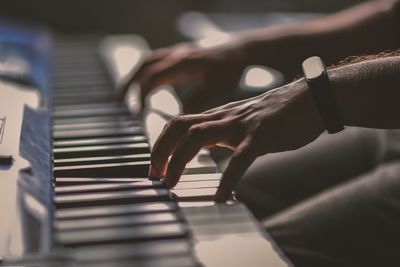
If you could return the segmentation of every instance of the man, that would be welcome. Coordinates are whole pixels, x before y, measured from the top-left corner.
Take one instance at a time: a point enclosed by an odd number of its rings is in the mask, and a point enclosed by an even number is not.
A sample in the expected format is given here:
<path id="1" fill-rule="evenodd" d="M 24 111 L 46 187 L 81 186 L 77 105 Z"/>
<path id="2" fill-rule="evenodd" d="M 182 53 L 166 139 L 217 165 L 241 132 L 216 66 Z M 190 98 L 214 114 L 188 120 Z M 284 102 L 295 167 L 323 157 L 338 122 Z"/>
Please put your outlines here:
<path id="1" fill-rule="evenodd" d="M 333 98 L 343 119 L 346 130 L 333 135 L 321 134 L 326 130 L 321 112 L 304 78 L 256 97 L 232 103 L 198 114 L 186 115 L 175 118 L 167 125 L 153 149 L 151 160 L 150 176 L 164 179 L 169 188 L 175 186 L 187 162 L 203 147 L 222 146 L 231 148 L 234 152 L 225 170 L 215 199 L 222 202 L 230 197 L 235 188 L 238 195 L 259 218 L 265 218 L 265 227 L 296 266 L 387 266 L 400 262 L 398 250 L 400 235 L 400 131 L 364 129 L 400 129 L 400 52 L 389 53 L 350 60 L 328 71 Z M 205 89 L 192 97 L 187 106 L 196 109 L 195 100 L 222 95 L 234 85 L 244 67 L 251 64 L 267 65 L 282 71 L 288 78 L 301 74 L 301 62 L 309 56 L 319 55 L 328 63 L 335 63 L 346 57 L 363 54 L 374 54 L 384 51 L 394 51 L 400 47 L 400 1 L 384 0 L 369 2 L 327 17 L 301 24 L 281 26 L 253 32 L 220 47 L 204 49 L 189 45 L 155 51 L 121 90 L 122 97 L 129 83 L 138 81 L 141 85 L 143 98 L 154 88 L 163 83 L 175 84 L 194 79 L 203 83 Z"/>

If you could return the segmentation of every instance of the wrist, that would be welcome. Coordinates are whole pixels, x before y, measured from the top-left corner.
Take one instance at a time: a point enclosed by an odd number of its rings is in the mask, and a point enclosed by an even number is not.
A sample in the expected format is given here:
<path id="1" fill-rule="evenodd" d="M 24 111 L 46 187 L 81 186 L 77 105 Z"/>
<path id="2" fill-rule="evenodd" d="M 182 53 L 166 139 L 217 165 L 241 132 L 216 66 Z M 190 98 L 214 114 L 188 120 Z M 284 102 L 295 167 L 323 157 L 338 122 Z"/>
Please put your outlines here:
<path id="1" fill-rule="evenodd" d="M 260 97 L 259 101 L 261 102 L 268 103 L 268 99 L 271 98 L 271 93 L 273 93 L 275 98 L 280 99 L 280 102 L 286 106 L 287 110 L 295 110 L 297 111 L 295 116 L 289 118 L 293 124 L 297 124 L 300 121 L 306 122 L 298 127 L 307 128 L 311 132 L 319 134 L 325 131 L 325 128 L 317 107 L 313 96 L 308 87 L 304 77 L 291 83 L 276 89 L 263 94 L 258 97 Z M 299 119 L 300 117 L 307 118 L 303 120 Z M 266 109 L 270 108 L 269 106 L 265 106 Z"/>

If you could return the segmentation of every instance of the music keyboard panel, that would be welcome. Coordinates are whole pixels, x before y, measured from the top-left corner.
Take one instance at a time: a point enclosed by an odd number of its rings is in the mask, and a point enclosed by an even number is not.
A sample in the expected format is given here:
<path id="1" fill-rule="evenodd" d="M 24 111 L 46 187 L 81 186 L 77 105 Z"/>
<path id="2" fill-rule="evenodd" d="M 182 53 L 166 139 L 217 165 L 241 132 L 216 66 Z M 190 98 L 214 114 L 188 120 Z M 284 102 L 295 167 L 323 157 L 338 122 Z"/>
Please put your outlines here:
<path id="1" fill-rule="evenodd" d="M 248 211 L 238 202 L 217 205 L 212 201 L 221 177 L 216 165 L 207 152 L 202 150 L 187 166 L 179 183 L 174 189 L 167 189 L 162 182 L 149 180 L 148 173 L 151 148 L 164 126 L 172 117 L 181 113 L 182 109 L 171 87 L 164 87 L 148 99 L 148 109 L 142 115 L 137 113 L 139 102 L 134 88 L 129 93 L 125 105 L 119 105 L 114 100 L 113 87 L 120 78 L 137 66 L 146 47 L 145 42 L 141 38 L 131 36 L 108 38 L 104 41 L 95 36 L 85 37 L 75 38 L 56 38 L 54 50 L 53 93 L 53 152 L 54 198 L 47 210 L 52 226 L 53 243 L 50 251 L 13 260 L 9 258 L 6 262 L 19 265 L 56 266 L 234 266 L 236 261 L 252 266 L 288 266 L 280 258 Z M 253 250 L 240 253 L 231 253 L 237 250 L 243 250 L 243 244 Z M 234 235 L 236 239 L 221 246 L 221 240 L 229 240 Z M 119 56 L 121 51 L 130 52 L 123 57 Z M 100 43 L 100 54 L 96 49 Z"/>

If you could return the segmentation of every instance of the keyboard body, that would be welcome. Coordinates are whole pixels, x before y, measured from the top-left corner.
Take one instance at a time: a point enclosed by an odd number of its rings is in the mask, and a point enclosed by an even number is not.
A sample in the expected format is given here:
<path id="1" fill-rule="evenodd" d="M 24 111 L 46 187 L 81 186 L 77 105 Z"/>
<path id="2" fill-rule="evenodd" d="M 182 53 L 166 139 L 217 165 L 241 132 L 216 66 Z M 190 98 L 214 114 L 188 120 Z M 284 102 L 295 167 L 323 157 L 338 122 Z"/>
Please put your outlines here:
<path id="1" fill-rule="evenodd" d="M 114 102 L 114 88 L 118 82 L 135 70 L 148 49 L 146 41 L 135 35 L 105 37 L 96 35 L 66 36 L 53 36 L 43 29 L 22 29 L 12 25 L 1 25 L 0 31 L 6 38 L 0 41 L 4 70 L 0 77 L 0 113 L 1 129 L 0 156 L 1 223 L 0 248 L 2 265 L 77 266 L 291 266 L 288 261 L 243 205 L 236 201 L 219 205 L 212 201 L 221 176 L 216 165 L 204 149 L 187 166 L 179 184 L 170 191 L 159 181 L 152 180 L 147 177 L 151 149 L 163 127 L 172 117 L 181 113 L 181 108 L 172 88 L 164 86 L 149 98 L 144 114 L 139 114 L 137 88 L 133 85 L 124 105 Z"/>

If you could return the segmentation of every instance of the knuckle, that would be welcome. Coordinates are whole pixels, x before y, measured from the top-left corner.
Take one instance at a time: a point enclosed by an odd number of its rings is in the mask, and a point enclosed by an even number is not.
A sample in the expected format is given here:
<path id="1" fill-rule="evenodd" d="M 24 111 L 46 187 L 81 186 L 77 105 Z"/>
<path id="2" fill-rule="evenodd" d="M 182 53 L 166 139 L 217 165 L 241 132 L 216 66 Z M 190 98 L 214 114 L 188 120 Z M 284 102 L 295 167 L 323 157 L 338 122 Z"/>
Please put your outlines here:
<path id="1" fill-rule="evenodd" d="M 170 120 L 168 124 L 167 123 L 167 128 L 169 129 L 173 128 L 182 129 L 184 126 L 186 121 L 184 117 L 182 116 L 177 116 Z"/>
<path id="2" fill-rule="evenodd" d="M 203 134 L 205 128 L 202 126 L 195 125 L 195 126 L 190 127 L 188 131 L 188 138 L 191 139 L 198 139 L 202 136 L 202 132 Z"/>

